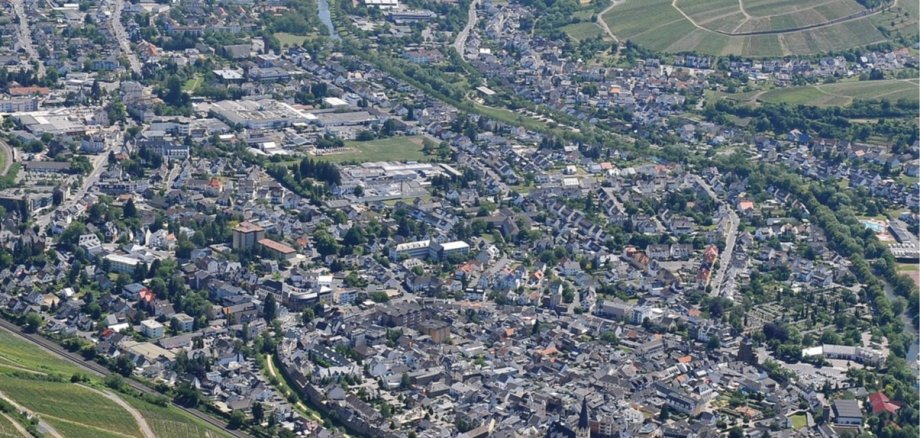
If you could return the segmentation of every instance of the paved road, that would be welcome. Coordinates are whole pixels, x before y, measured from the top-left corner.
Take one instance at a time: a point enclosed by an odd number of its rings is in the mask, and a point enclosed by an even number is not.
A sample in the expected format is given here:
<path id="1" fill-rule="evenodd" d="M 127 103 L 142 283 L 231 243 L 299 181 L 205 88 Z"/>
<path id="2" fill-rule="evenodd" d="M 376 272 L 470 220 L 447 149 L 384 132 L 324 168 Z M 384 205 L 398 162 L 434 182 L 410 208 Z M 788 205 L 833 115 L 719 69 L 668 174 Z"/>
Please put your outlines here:
<path id="1" fill-rule="evenodd" d="M 38 68 L 37 77 L 44 77 L 46 72 L 45 67 L 33 43 L 29 26 L 28 17 L 25 11 L 23 0 L 11 0 L 15 13 L 18 19 L 19 44 L 26 52 L 33 62 L 37 63 Z"/>
<path id="2" fill-rule="evenodd" d="M 128 58 L 131 70 L 136 74 L 140 75 L 142 66 L 132 49 L 128 37 L 121 21 L 122 12 L 124 5 L 124 0 L 114 0 L 114 10 L 110 18 L 110 23 L 113 34 L 117 40 L 121 50 Z"/>
<path id="3" fill-rule="evenodd" d="M 723 204 L 729 214 L 729 227 L 728 229 L 725 248 L 720 257 L 719 266 L 712 285 L 711 293 L 714 295 L 722 295 L 721 289 L 724 281 L 725 275 L 731 264 L 735 244 L 740 220 L 738 216 L 730 206 Z M 731 299 L 733 297 L 726 297 Z"/>
<path id="4" fill-rule="evenodd" d="M 93 166 L 93 171 L 83 179 L 83 183 L 78 191 L 74 193 L 72 197 L 56 208 L 52 209 L 45 213 L 35 218 L 35 223 L 42 228 L 47 228 L 50 224 L 55 211 L 62 208 L 66 209 L 71 207 L 79 201 L 83 199 L 88 190 L 96 183 L 106 167 L 108 153 L 105 152 L 91 157 L 90 161 Z"/>
<path id="5" fill-rule="evenodd" d="M 79 355 L 69 352 L 58 344 L 41 336 L 36 334 L 24 333 L 21 328 L 6 320 L 0 319 L 0 329 L 4 329 L 19 336 L 24 339 L 33 343 L 43 350 L 60 357 L 97 376 L 106 376 L 113 373 L 105 367 L 95 362 L 85 360 Z M 225 423 L 196 409 L 191 409 L 172 403 L 175 408 L 180 409 L 201 420 L 223 430 L 227 433 L 239 438 L 248 438 L 248 435 L 240 431 L 227 429 Z M 156 391 L 133 379 L 125 379 L 126 384 L 143 393 L 160 396 Z"/>
<path id="6" fill-rule="evenodd" d="M 719 267 L 715 276 L 710 278 L 711 295 L 716 296 L 720 295 L 722 283 L 726 272 L 731 263 L 733 251 L 737 236 L 738 227 L 740 224 L 740 219 L 731 207 L 720 200 L 706 181 L 697 175 L 693 177 L 702 188 L 706 191 L 708 195 L 721 204 L 729 214 L 729 225 L 727 233 L 726 244 L 725 249 L 720 256 Z"/>
<path id="7" fill-rule="evenodd" d="M 471 31 L 478 21 L 477 10 L 480 0 L 475 0 L 469 5 L 468 16 L 468 20 L 465 27 L 458 33 L 453 46 L 460 56 L 465 60 L 465 49 L 468 38 Z"/>

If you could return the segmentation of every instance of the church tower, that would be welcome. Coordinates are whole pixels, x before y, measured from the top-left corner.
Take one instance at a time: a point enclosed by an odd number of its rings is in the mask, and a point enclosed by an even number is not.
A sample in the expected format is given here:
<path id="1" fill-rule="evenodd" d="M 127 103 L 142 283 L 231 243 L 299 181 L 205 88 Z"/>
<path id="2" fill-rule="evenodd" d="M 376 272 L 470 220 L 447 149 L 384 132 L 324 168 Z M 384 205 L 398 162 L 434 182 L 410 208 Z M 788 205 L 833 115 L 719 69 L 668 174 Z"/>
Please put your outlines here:
<path id="1" fill-rule="evenodd" d="M 576 438 L 590 438 L 590 429 L 589 414 L 587 405 L 586 398 L 583 398 L 582 404 L 578 422 L 576 430 Z"/>

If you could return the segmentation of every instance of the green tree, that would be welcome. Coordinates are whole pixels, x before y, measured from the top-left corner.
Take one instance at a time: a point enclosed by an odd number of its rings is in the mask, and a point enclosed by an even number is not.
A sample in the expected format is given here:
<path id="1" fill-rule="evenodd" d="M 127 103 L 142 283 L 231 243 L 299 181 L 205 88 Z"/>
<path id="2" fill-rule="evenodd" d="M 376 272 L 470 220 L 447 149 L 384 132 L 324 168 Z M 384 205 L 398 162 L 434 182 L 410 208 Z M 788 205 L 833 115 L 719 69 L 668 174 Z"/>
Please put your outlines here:
<path id="1" fill-rule="evenodd" d="M 245 415 L 239 410 L 234 410 L 231 414 L 228 424 L 228 428 L 233 429 L 238 429 L 242 427 L 245 423 Z"/>
<path id="2" fill-rule="evenodd" d="M 332 235 L 325 231 L 318 231 L 314 236 L 314 245 L 317 251 L 323 256 L 337 254 L 339 250 L 339 244 Z"/>
<path id="3" fill-rule="evenodd" d="M 137 218 L 137 209 L 133 200 L 134 199 L 129 199 L 125 204 L 123 208 L 123 216 L 126 218 Z"/>
<path id="4" fill-rule="evenodd" d="M 411 386 L 411 380 L 408 374 L 408 373 L 403 372 L 401 376 L 400 384 L 400 388 L 404 390 L 410 388 Z"/>
<path id="5" fill-rule="evenodd" d="M 276 318 L 277 314 L 277 305 L 276 300 L 273 294 L 269 293 L 266 298 L 263 304 L 263 316 L 266 321 L 270 322 Z"/>
<path id="6" fill-rule="evenodd" d="M 175 402 L 180 405 L 189 408 L 196 408 L 200 403 L 201 399 L 201 395 L 199 391 L 189 383 L 181 383 L 177 389 L 174 399 Z"/>
<path id="7" fill-rule="evenodd" d="M 126 355 L 120 355 L 112 365 L 113 371 L 114 371 L 126 377 L 130 376 L 134 369 L 134 364 L 132 360 Z"/>
<path id="8" fill-rule="evenodd" d="M 251 408 L 252 414 L 256 424 L 261 424 L 264 419 L 264 408 L 262 404 L 256 401 Z"/>
<path id="9" fill-rule="evenodd" d="M 25 318 L 26 331 L 32 333 L 36 333 L 43 323 L 43 319 L 39 313 L 33 311 L 28 313 Z"/>

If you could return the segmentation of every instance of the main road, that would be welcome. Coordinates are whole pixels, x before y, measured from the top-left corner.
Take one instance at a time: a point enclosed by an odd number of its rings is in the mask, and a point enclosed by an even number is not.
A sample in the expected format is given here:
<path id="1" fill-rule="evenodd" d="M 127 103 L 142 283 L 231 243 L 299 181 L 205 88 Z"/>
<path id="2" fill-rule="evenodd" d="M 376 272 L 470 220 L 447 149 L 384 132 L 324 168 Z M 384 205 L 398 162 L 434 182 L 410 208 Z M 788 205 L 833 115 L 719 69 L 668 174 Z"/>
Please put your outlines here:
<path id="1" fill-rule="evenodd" d="M 8 331 L 34 344 L 41 349 L 49 353 L 60 357 L 97 376 L 107 376 L 113 374 L 109 369 L 95 362 L 85 360 L 80 355 L 69 352 L 58 344 L 37 334 L 26 333 L 18 326 L 4 319 L 0 319 L 0 329 Z M 240 431 L 228 429 L 225 423 L 196 409 L 191 409 L 172 403 L 175 408 L 180 409 L 199 419 L 223 430 L 231 435 L 240 438 L 247 438 L 250 436 Z M 141 383 L 132 379 L 125 379 L 126 384 L 143 393 L 158 396 L 162 395 Z"/>
<path id="2" fill-rule="evenodd" d="M 114 10 L 110 19 L 110 24 L 113 35 L 117 40 L 121 50 L 128 58 L 131 70 L 137 75 L 141 75 L 141 64 L 130 46 L 130 42 L 122 23 L 121 18 L 124 5 L 124 0 L 114 0 Z"/>
<path id="3" fill-rule="evenodd" d="M 33 43 L 29 26 L 28 17 L 25 11 L 23 0 L 10 0 L 18 21 L 19 44 L 26 52 L 33 62 L 37 63 L 37 77 L 44 77 L 46 72 L 45 67 Z"/>
<path id="4" fill-rule="evenodd" d="M 70 199 L 59 206 L 35 218 L 35 222 L 41 228 L 45 228 L 49 226 L 55 211 L 62 208 L 68 208 L 74 205 L 84 197 L 87 192 L 98 180 L 106 166 L 108 153 L 101 153 L 90 159 L 93 169 L 90 174 L 84 177 L 83 182 L 80 188 Z"/>
<path id="5" fill-rule="evenodd" d="M 464 28 L 458 33 L 454 43 L 453 44 L 454 49 L 458 52 L 462 59 L 465 59 L 465 49 L 467 40 L 471 31 L 478 21 L 477 8 L 479 4 L 480 0 L 473 0 L 469 6 L 468 15 L 468 20 Z"/>

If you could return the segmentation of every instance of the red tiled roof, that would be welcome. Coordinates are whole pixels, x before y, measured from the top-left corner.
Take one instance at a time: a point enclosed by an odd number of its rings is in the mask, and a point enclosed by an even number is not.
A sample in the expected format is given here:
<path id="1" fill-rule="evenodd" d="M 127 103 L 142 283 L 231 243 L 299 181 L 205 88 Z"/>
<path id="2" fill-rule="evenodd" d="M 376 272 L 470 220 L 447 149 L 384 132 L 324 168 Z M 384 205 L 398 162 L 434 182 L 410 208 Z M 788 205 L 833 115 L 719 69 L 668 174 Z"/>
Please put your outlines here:
<path id="1" fill-rule="evenodd" d="M 869 395 L 869 402 L 872 407 L 872 413 L 877 414 L 883 412 L 895 413 L 900 407 L 900 406 L 890 401 L 890 400 L 883 392 L 877 392 Z"/>

